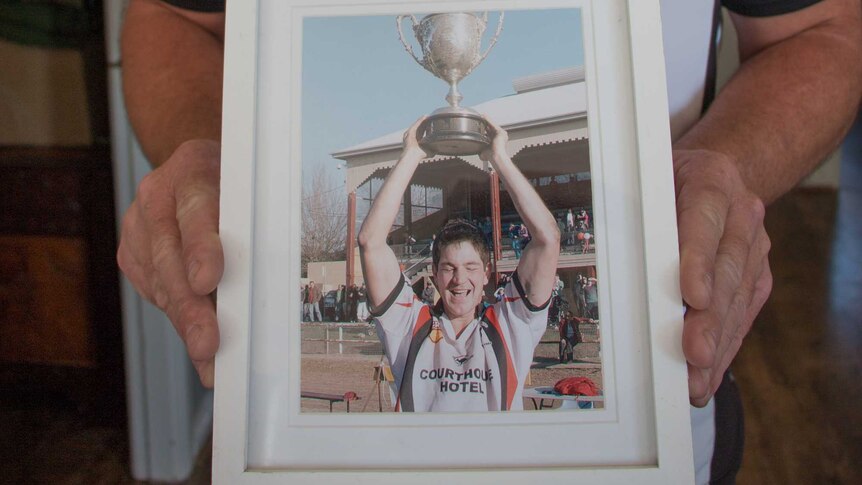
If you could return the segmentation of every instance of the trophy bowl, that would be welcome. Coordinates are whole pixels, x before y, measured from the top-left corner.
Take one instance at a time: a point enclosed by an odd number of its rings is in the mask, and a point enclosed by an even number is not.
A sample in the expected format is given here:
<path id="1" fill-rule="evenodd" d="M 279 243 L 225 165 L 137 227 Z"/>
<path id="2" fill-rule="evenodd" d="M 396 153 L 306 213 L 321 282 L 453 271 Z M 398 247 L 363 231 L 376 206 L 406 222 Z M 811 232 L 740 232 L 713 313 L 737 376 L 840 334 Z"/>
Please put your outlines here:
<path id="1" fill-rule="evenodd" d="M 489 145 L 491 141 L 488 131 L 488 127 L 482 116 L 473 110 L 466 108 L 443 107 L 436 110 L 425 120 L 419 128 L 420 137 L 419 144 L 427 152 L 434 154 L 460 156 L 478 154 Z"/>
<path id="2" fill-rule="evenodd" d="M 418 64 L 449 85 L 449 91 L 446 97 L 449 105 L 438 109 L 431 113 L 420 128 L 420 146 L 429 153 L 459 156 L 478 154 L 490 144 L 489 127 L 481 115 L 474 110 L 460 106 L 462 97 L 456 85 L 484 60 L 496 42 L 502 29 L 504 15 L 501 11 L 496 30 L 485 52 L 481 51 L 482 34 L 486 31 L 488 16 L 486 11 L 481 16 L 468 12 L 430 13 L 420 20 L 412 15 L 401 15 L 396 18 L 399 37 L 404 48 Z M 406 41 L 400 25 L 405 17 L 412 21 L 414 34 L 419 44 L 422 58 L 416 55 L 410 43 Z"/>

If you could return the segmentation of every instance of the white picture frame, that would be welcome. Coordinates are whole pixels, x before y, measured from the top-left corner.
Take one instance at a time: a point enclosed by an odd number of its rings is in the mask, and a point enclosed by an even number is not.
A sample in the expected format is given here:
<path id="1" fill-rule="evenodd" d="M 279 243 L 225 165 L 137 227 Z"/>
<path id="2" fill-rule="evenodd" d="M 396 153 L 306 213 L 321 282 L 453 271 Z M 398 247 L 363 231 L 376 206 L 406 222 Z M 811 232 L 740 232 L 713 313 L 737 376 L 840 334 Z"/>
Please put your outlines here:
<path id="1" fill-rule="evenodd" d="M 467 1 L 365 0 L 253 0 L 228 3 L 225 51 L 220 230 L 225 254 L 225 271 L 218 298 L 221 344 L 216 360 L 213 465 L 213 483 L 434 483 L 442 480 L 490 483 L 544 480 L 589 480 L 595 483 L 692 483 L 693 469 L 686 368 L 681 343 L 683 313 L 679 288 L 677 239 L 669 125 L 658 0 L 482 0 Z M 581 8 L 589 109 L 590 157 L 599 164 L 592 168 L 598 242 L 602 245 L 597 264 L 609 282 L 600 289 L 600 309 L 610 317 L 603 352 L 607 405 L 586 420 L 578 413 L 540 413 L 329 415 L 301 415 L 298 411 L 298 339 L 285 328 L 273 328 L 273 314 L 297 314 L 299 301 L 283 296 L 296 294 L 299 276 L 300 119 L 303 18 L 326 16 L 391 15 L 450 11 L 546 9 Z M 562 440 L 554 435 L 578 436 L 578 440 Z"/>

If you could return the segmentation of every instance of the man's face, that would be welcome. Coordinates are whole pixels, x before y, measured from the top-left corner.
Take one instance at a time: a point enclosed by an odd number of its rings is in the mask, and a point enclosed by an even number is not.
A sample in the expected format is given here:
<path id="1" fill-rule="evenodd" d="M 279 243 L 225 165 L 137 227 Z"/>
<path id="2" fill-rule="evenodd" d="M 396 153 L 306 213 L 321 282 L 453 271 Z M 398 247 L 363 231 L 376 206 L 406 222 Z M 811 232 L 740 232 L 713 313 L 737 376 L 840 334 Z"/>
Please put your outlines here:
<path id="1" fill-rule="evenodd" d="M 479 253 L 473 245 L 465 241 L 441 247 L 439 262 L 434 270 L 434 280 L 441 298 L 445 312 L 450 319 L 454 319 L 466 316 L 472 316 L 476 306 L 482 301 L 484 285 L 488 283 L 489 279 L 488 269 L 483 262 Z"/>

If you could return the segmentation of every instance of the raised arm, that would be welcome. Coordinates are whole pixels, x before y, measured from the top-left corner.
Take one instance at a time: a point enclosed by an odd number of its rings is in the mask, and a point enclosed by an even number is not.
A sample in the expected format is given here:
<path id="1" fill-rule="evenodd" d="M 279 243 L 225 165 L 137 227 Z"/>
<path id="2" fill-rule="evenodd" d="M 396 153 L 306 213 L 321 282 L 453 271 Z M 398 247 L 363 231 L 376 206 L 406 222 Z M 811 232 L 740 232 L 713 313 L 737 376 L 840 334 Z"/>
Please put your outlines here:
<path id="1" fill-rule="evenodd" d="M 386 240 L 398 213 L 405 192 L 408 188 L 412 177 L 420 161 L 428 156 L 419 146 L 416 137 L 416 131 L 424 118 L 420 118 L 404 133 L 404 147 L 400 158 L 387 177 L 375 198 L 370 210 L 363 223 L 358 235 L 358 242 L 363 273 L 368 292 L 368 300 L 373 309 L 382 304 L 399 282 L 401 272 L 398 260 Z"/>
<path id="2" fill-rule="evenodd" d="M 862 80 L 862 41 L 860 0 L 826 0 L 792 13 L 758 18 L 732 14 L 739 36 L 741 67 L 722 90 L 702 120 L 675 144 L 674 160 L 680 245 L 682 295 L 690 307 L 685 318 L 683 348 L 689 364 L 689 383 L 691 403 L 703 406 L 710 400 L 770 292 L 773 283 L 767 256 L 771 244 L 763 224 L 764 206 L 791 188 L 839 144 L 858 110 Z"/>
<path id="3" fill-rule="evenodd" d="M 185 345 L 203 384 L 211 387 L 213 383 L 213 360 L 219 341 L 214 301 L 211 295 L 222 276 L 223 255 L 218 233 L 218 219 L 224 14 L 196 12 L 175 8 L 157 0 L 132 0 L 127 9 L 122 32 L 123 90 L 130 120 L 144 152 L 155 168 L 140 184 L 136 197 L 123 218 L 117 259 L 119 266 L 140 294 L 167 314 Z"/>
<path id="4" fill-rule="evenodd" d="M 530 242 L 523 252 L 517 268 L 517 272 L 531 305 L 542 305 L 548 301 L 553 290 L 560 248 L 560 233 L 556 221 L 532 186 L 512 161 L 506 151 L 507 133 L 498 125 L 485 117 L 493 132 L 492 145 L 481 154 L 482 159 L 490 162 L 505 185 L 522 220 L 526 224 L 532 238 Z"/>

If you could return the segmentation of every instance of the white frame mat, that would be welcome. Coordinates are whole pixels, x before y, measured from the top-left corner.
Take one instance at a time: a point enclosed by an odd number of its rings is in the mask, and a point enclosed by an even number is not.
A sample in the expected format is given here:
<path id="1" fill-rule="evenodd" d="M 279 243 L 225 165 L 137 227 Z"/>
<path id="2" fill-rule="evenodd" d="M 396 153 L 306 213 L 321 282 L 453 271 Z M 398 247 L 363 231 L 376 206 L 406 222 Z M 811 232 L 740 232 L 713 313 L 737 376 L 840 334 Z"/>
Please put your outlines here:
<path id="1" fill-rule="evenodd" d="M 659 0 L 476 0 L 472 1 L 358 0 L 246 0 L 228 2 L 225 53 L 220 228 L 225 254 L 225 272 L 217 300 L 222 344 L 216 358 L 213 482 L 230 484 L 287 483 L 436 483 L 442 481 L 482 483 L 588 480 L 592 483 L 692 483 L 694 479 L 686 367 L 681 345 L 683 316 L 679 286 L 674 191 Z M 316 414 L 299 413 L 300 331 L 273 324 L 279 315 L 298 315 L 300 302 L 284 296 L 298 294 L 300 253 L 302 25 L 305 17 L 365 15 L 393 15 L 412 12 L 581 8 L 589 121 L 590 152 L 596 232 L 597 269 L 602 278 L 599 300 L 602 323 L 602 358 L 606 407 L 588 412 L 548 412 L 397 414 L 390 413 Z"/>

